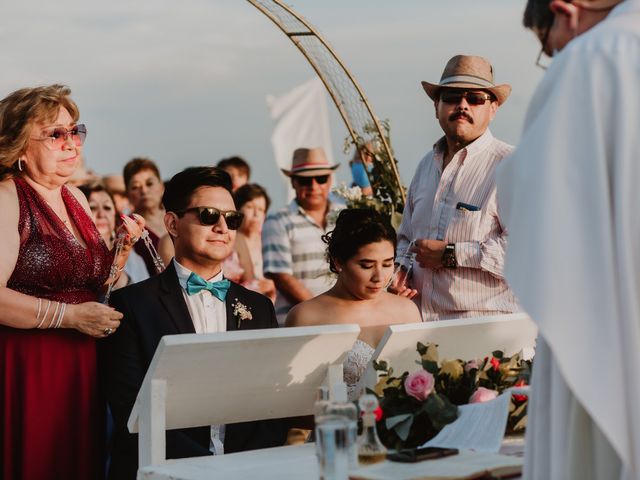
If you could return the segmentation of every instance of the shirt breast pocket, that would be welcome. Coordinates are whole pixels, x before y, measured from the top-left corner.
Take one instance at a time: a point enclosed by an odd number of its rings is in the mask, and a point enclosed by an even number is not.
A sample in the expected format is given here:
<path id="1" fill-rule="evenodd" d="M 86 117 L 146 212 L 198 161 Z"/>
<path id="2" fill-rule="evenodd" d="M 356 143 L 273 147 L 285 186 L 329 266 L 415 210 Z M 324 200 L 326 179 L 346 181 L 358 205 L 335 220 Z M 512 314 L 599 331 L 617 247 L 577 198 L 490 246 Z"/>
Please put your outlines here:
<path id="1" fill-rule="evenodd" d="M 476 241 L 481 241 L 480 229 L 482 214 L 482 210 L 474 211 L 456 209 L 446 229 L 445 240 L 449 243 Z"/>

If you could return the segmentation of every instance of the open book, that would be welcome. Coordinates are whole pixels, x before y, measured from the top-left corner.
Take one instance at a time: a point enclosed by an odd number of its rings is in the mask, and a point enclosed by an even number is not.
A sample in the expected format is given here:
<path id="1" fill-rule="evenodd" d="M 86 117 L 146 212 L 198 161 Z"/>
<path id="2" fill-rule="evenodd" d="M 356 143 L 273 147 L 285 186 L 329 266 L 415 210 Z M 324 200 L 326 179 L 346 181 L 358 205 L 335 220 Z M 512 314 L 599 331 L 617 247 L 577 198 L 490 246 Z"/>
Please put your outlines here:
<path id="1" fill-rule="evenodd" d="M 521 477 L 523 459 L 505 455 L 481 453 L 464 450 L 457 455 L 414 463 L 403 463 L 387 461 L 354 470 L 349 473 L 349 480 L 455 480 L 512 479 Z"/>

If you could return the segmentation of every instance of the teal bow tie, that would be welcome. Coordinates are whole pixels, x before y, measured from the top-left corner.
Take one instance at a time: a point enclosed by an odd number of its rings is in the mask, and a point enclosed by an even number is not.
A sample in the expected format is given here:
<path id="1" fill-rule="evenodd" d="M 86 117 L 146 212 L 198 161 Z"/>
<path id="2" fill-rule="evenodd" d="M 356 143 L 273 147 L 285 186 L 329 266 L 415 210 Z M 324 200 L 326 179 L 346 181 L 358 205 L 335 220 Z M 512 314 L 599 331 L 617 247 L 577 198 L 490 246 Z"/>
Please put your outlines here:
<path id="1" fill-rule="evenodd" d="M 200 276 L 192 272 L 187 281 L 186 290 L 189 296 L 196 294 L 202 290 L 207 290 L 215 297 L 224 302 L 231 283 L 227 278 L 220 281 L 213 282 L 209 282 L 205 280 Z"/>

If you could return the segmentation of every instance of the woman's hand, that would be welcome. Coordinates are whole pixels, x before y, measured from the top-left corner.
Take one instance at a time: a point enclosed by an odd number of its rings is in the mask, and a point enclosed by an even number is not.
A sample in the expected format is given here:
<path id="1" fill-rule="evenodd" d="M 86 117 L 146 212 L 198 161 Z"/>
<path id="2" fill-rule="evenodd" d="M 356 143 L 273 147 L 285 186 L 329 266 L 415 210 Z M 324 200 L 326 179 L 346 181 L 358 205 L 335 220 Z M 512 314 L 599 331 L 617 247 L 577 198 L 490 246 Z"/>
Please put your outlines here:
<path id="1" fill-rule="evenodd" d="M 394 274 L 387 289 L 388 292 L 396 295 L 412 299 L 418 294 L 417 290 L 411 287 L 410 280 L 408 276 L 408 272 L 403 268 L 397 265 L 396 265 Z"/>
<path id="2" fill-rule="evenodd" d="M 124 234 L 124 241 L 123 246 L 125 250 L 130 250 L 133 246 L 141 237 L 145 227 L 145 219 L 141 216 L 135 213 L 130 217 L 125 215 L 121 215 L 122 222 L 117 231 L 117 237 Z"/>
<path id="3" fill-rule="evenodd" d="M 114 332 L 119 327 L 122 314 L 111 307 L 97 302 L 87 302 L 79 304 L 67 304 L 66 313 L 62 325 L 63 328 L 73 328 L 87 335 L 97 338 L 103 338 Z"/>
<path id="4" fill-rule="evenodd" d="M 268 297 L 273 301 L 275 301 L 276 294 L 276 290 L 275 283 L 269 279 L 263 278 L 257 280 L 258 284 L 258 291 L 264 295 Z"/>

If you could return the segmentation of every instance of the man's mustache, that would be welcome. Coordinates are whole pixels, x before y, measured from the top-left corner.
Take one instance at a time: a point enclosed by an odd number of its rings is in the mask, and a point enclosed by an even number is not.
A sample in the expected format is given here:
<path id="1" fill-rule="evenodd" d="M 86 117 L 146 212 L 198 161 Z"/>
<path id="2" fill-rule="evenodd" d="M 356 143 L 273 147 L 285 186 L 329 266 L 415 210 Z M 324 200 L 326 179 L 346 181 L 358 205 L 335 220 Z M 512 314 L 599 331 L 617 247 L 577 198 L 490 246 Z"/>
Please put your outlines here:
<path id="1" fill-rule="evenodd" d="M 464 118 L 472 124 L 474 123 L 473 119 L 466 113 L 462 111 L 461 111 L 453 113 L 449 118 L 449 121 L 453 121 L 459 118 Z"/>

